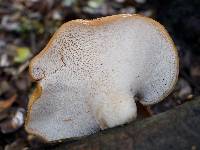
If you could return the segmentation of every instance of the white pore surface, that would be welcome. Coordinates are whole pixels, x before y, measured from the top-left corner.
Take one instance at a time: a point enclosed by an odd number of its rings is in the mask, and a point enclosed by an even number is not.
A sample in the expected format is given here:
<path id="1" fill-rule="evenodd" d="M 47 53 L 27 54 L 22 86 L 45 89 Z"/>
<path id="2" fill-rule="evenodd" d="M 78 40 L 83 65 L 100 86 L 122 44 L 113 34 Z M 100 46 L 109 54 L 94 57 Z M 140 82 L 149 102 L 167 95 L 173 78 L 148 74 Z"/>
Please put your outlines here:
<path id="1" fill-rule="evenodd" d="M 136 108 L 134 96 L 139 95 L 142 104 L 152 104 L 161 100 L 172 87 L 176 79 L 178 68 L 175 51 L 173 46 L 160 31 L 158 27 L 147 21 L 138 17 L 134 18 L 127 17 L 123 17 L 110 23 L 97 26 L 90 26 L 85 22 L 75 21 L 65 24 L 60 28 L 48 49 L 42 57 L 34 62 L 32 73 L 33 77 L 45 77 L 39 81 L 43 89 L 41 97 L 35 102 L 30 113 L 30 120 L 26 128 L 45 138 L 49 141 L 84 136 L 105 128 L 123 124 L 132 120 L 136 117 Z"/>

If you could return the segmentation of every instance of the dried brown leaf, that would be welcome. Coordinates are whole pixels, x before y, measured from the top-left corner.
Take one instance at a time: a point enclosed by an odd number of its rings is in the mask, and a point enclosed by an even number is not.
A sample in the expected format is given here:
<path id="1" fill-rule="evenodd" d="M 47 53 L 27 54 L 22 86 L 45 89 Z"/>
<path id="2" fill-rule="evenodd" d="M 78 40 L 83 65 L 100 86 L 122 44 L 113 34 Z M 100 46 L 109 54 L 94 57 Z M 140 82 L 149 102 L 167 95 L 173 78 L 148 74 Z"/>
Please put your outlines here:
<path id="1" fill-rule="evenodd" d="M 4 100 L 0 101 L 0 112 L 1 112 L 10 107 L 11 107 L 11 106 L 16 99 L 16 97 L 18 96 L 14 95 L 12 97 L 6 100 Z"/>

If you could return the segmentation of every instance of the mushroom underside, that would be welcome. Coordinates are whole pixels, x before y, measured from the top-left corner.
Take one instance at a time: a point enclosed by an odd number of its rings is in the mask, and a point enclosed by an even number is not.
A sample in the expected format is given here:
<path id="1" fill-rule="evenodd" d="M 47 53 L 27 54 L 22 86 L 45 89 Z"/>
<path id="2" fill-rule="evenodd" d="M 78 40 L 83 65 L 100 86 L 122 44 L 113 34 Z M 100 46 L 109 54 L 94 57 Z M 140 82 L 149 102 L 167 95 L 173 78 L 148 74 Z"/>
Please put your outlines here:
<path id="1" fill-rule="evenodd" d="M 39 72 L 31 71 L 32 76 L 43 77 L 39 82 L 43 89 L 40 97 L 36 100 L 28 111 L 29 117 L 26 127 L 27 130 L 43 137 L 49 141 L 83 136 L 91 134 L 103 128 L 111 127 L 125 123 L 130 121 L 136 117 L 135 96 L 139 97 L 141 103 L 145 105 L 157 103 L 167 96 L 173 87 L 177 79 L 178 71 L 178 58 L 176 50 L 172 41 L 165 29 L 158 23 L 148 18 L 133 15 L 121 16 L 117 16 L 108 23 L 102 23 L 98 25 L 91 24 L 86 21 L 72 21 L 62 26 L 53 37 L 48 47 L 42 55 L 37 56 L 31 65 L 33 71 L 36 67 L 43 71 L 41 76 Z M 101 22 L 108 22 L 108 19 L 101 18 Z"/>

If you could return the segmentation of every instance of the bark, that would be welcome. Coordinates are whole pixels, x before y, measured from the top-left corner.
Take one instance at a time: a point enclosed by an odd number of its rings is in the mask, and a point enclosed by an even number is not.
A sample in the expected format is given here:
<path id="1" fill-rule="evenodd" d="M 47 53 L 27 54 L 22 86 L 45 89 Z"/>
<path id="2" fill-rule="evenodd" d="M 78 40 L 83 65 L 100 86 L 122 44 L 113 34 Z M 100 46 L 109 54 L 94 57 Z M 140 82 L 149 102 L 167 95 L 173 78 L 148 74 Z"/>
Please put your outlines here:
<path id="1" fill-rule="evenodd" d="M 57 144 L 50 148 L 61 150 L 67 149 L 72 150 L 101 150 L 99 149 L 108 150 L 133 150 L 131 149 L 138 150 L 185 150 L 183 149 L 191 150 L 195 150 L 200 149 L 200 97 L 199 97 L 178 107 L 177 108 L 143 120 L 133 122 L 127 125 L 106 130 L 99 133 L 82 139 L 71 143 L 67 142 Z M 50 147 L 46 148 L 49 149 Z"/>

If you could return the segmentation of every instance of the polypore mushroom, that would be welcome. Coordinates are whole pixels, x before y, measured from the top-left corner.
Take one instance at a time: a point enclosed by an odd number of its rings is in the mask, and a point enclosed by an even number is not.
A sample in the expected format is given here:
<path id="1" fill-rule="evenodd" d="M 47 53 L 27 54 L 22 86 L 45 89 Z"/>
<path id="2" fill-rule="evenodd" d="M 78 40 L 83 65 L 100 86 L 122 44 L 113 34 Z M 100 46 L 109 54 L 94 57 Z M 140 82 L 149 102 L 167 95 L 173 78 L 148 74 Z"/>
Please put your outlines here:
<path id="1" fill-rule="evenodd" d="M 178 56 L 174 44 L 169 35 L 162 25 L 152 19 L 137 15 L 116 15 L 93 20 L 76 20 L 68 22 L 61 26 L 44 49 L 30 62 L 30 73 L 33 79 L 37 81 L 38 85 L 29 102 L 26 124 L 26 131 L 40 136 L 48 141 L 52 141 L 62 139 L 79 137 L 91 134 L 101 129 L 112 127 L 126 123 L 136 118 L 137 112 L 135 101 L 135 96 L 137 96 L 142 104 L 147 105 L 156 103 L 160 101 L 170 93 L 177 79 L 178 71 Z"/>

